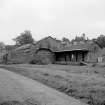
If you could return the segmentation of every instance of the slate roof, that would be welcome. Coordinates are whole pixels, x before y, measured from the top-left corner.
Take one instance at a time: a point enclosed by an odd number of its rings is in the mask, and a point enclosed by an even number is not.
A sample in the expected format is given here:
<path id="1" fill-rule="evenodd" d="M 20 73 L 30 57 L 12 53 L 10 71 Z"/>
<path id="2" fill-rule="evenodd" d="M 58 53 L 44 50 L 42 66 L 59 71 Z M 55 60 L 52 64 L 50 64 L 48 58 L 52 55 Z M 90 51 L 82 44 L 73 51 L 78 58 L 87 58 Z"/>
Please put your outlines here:
<path id="1" fill-rule="evenodd" d="M 60 52 L 73 51 L 89 51 L 89 49 L 90 49 L 92 45 L 88 43 L 84 43 L 86 44 L 82 44 L 72 45 L 68 47 L 66 47 L 57 51 L 54 52 Z"/>
<path id="2" fill-rule="evenodd" d="M 15 51 L 20 50 L 29 49 L 31 45 L 32 44 L 28 44 L 21 46 L 15 49 Z"/>
<path id="3" fill-rule="evenodd" d="M 61 41 L 57 39 L 50 36 L 46 37 L 36 42 L 35 45 L 36 45 L 42 41 L 45 40 L 50 39 L 55 40 L 60 43 L 61 43 Z"/>

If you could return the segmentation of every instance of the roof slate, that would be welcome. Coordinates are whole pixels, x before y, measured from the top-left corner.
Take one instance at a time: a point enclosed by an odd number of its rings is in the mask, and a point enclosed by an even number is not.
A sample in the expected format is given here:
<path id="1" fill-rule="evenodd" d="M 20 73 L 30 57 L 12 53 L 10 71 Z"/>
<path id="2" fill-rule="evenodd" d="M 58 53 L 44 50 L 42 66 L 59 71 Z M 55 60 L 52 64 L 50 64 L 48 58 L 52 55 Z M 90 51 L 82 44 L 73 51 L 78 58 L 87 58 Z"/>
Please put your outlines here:
<path id="1" fill-rule="evenodd" d="M 89 51 L 89 50 L 92 45 L 88 43 L 84 43 L 86 44 L 82 44 L 72 45 L 68 47 L 66 47 L 57 51 L 54 52 L 59 52 L 72 51 L 81 51 L 79 50 L 85 51 Z"/>

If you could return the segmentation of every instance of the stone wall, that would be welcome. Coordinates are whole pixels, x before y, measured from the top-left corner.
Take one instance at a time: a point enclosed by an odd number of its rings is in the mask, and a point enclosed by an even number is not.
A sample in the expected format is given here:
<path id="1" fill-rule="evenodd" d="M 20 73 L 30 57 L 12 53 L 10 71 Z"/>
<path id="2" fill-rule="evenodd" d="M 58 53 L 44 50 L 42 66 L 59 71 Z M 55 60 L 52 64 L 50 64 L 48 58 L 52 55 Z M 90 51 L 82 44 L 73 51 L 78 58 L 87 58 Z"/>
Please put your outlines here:
<path id="1" fill-rule="evenodd" d="M 42 62 L 45 64 L 51 64 L 55 62 L 54 53 L 48 49 L 39 49 L 36 53 L 36 54 L 39 58 L 41 61 Z"/>

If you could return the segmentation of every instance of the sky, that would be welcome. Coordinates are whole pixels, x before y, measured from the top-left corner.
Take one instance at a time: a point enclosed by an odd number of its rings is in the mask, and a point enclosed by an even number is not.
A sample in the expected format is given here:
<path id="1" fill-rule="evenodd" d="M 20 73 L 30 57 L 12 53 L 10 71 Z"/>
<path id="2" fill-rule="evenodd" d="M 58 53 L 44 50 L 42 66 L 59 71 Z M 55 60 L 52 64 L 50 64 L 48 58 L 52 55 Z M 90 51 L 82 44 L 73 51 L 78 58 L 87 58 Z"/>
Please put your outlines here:
<path id="1" fill-rule="evenodd" d="M 91 38 L 95 38 L 101 34 L 104 34 L 105 36 L 105 0 L 0 0 L 0 41 L 4 42 L 6 44 L 14 44 L 14 42 L 12 39 L 16 38 L 19 35 L 26 30 L 30 30 L 34 39 L 36 40 L 40 40 L 40 39 L 45 37 L 50 36 L 60 39 L 62 39 L 62 37 L 66 37 L 70 39 L 70 40 L 76 36 L 80 36 L 83 33 L 85 33 L 87 37 Z"/>

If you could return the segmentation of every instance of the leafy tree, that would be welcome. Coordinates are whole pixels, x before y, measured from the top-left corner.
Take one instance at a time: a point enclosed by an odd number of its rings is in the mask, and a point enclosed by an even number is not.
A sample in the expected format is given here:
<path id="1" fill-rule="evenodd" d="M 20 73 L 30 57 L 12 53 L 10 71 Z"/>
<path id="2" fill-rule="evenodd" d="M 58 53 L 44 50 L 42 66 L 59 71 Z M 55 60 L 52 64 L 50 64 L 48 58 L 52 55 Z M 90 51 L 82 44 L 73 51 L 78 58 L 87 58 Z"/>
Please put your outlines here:
<path id="1" fill-rule="evenodd" d="M 27 44 L 32 43 L 34 42 L 34 38 L 33 40 L 32 35 L 30 31 L 27 30 L 25 31 L 18 36 L 14 39 L 13 39 L 16 43 L 16 45 L 23 45 Z"/>
<path id="2" fill-rule="evenodd" d="M 2 62 L 3 64 L 3 61 L 6 65 L 7 61 L 7 53 L 6 55 L 7 51 L 6 53 L 6 47 L 4 43 L 2 42 L 0 42 L 0 60 L 1 58 L 0 64 Z"/>
<path id="3" fill-rule="evenodd" d="M 84 32 L 81 36 L 76 36 L 73 40 L 72 38 L 71 43 L 77 42 L 81 42 L 81 41 L 85 42 L 90 39 L 87 38 L 87 40 Z"/>
<path id="4" fill-rule="evenodd" d="M 5 44 L 2 42 L 0 42 L 0 51 L 4 49 L 5 49 Z"/>
<path id="5" fill-rule="evenodd" d="M 6 52 L 6 48 L 4 43 L 2 42 L 0 42 L 0 57 L 4 55 Z"/>
<path id="6" fill-rule="evenodd" d="M 63 44 L 66 46 L 70 44 L 70 40 L 68 38 L 64 37 L 62 39 Z"/>
<path id="7" fill-rule="evenodd" d="M 94 42 L 98 44 L 101 48 L 104 48 L 105 46 L 105 36 L 103 35 L 101 35 L 95 39 L 93 39 Z"/>

